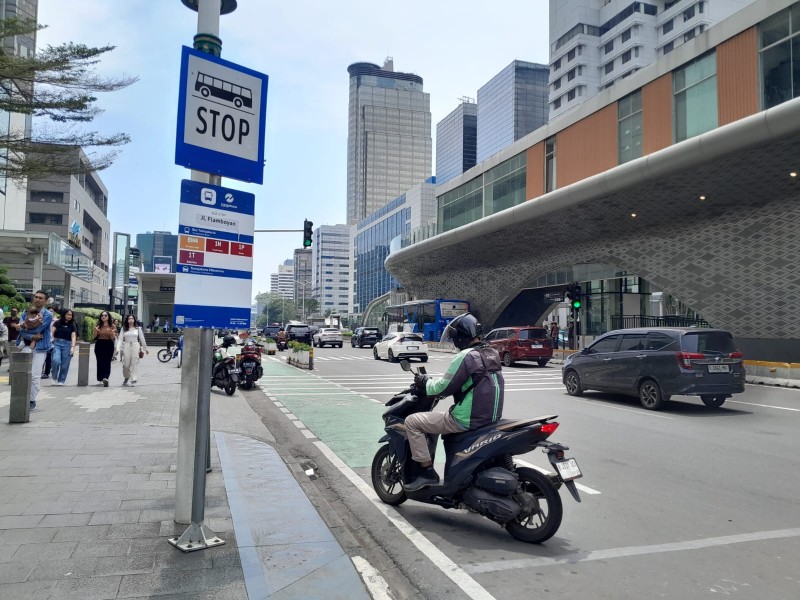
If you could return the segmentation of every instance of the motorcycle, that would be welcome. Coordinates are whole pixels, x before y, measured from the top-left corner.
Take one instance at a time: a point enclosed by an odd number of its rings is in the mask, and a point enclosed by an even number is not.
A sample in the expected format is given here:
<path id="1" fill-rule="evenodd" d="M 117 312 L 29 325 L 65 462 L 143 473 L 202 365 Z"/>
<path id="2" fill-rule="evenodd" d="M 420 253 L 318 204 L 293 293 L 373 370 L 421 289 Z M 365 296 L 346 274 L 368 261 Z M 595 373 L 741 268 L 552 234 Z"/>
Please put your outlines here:
<path id="1" fill-rule="evenodd" d="M 236 359 L 227 353 L 227 348 L 231 345 L 226 337 L 221 346 L 214 345 L 212 372 L 212 385 L 223 389 L 227 395 L 231 396 L 235 393 L 239 380 L 239 369 L 236 365 Z"/>
<path id="2" fill-rule="evenodd" d="M 387 409 L 383 415 L 386 434 L 379 440 L 383 445 L 378 449 L 371 466 L 372 484 L 379 498 L 386 504 L 397 506 L 409 499 L 453 509 L 466 508 L 498 523 L 516 539 L 530 543 L 543 543 L 556 533 L 562 521 L 563 507 L 558 490 L 564 484 L 577 502 L 581 501 L 574 480 L 582 476 L 576 460 L 565 456 L 568 446 L 547 440 L 559 425 L 554 414 L 530 419 L 503 419 L 479 429 L 443 436 L 446 459 L 443 482 L 411 492 L 404 489 L 404 485 L 414 479 L 421 471 L 421 466 L 413 460 L 403 424 L 405 417 L 414 413 L 433 410 L 441 398 L 428 396 L 411 388 L 398 393 L 386 403 Z M 556 473 L 545 474 L 537 470 L 515 465 L 513 456 L 529 452 L 540 447 L 546 454 Z M 426 434 L 431 457 L 435 457 L 438 435 Z M 405 359 L 401 364 L 403 370 L 425 374 L 425 367 L 420 367 L 415 371 Z"/>
<path id="3" fill-rule="evenodd" d="M 276 342 L 277 349 L 278 351 L 282 351 L 287 350 L 288 346 L 287 340 L 286 339 L 280 340 L 282 339 L 278 339 Z"/>
<path id="4" fill-rule="evenodd" d="M 237 358 L 237 364 L 240 374 L 240 380 L 239 385 L 247 389 L 252 389 L 255 383 L 263 374 L 263 370 L 261 364 L 261 357 L 263 345 L 259 344 L 252 340 L 248 340 L 244 345 L 240 353 Z"/>

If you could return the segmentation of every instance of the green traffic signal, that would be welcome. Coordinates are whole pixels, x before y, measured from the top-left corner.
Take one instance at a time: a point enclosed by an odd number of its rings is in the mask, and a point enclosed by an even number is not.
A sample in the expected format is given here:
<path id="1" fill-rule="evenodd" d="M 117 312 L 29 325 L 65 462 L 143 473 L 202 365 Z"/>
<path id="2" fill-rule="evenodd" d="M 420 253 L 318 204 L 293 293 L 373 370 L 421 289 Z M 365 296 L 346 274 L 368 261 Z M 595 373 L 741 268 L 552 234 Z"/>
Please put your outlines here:
<path id="1" fill-rule="evenodd" d="M 573 300 L 571 305 L 573 309 L 578 309 L 580 308 L 582 304 L 580 300 Z"/>
<path id="2" fill-rule="evenodd" d="M 313 231 L 313 222 L 306 219 L 304 222 L 304 227 L 303 231 L 304 235 L 303 240 L 303 247 L 307 248 L 311 247 L 312 243 Z"/>

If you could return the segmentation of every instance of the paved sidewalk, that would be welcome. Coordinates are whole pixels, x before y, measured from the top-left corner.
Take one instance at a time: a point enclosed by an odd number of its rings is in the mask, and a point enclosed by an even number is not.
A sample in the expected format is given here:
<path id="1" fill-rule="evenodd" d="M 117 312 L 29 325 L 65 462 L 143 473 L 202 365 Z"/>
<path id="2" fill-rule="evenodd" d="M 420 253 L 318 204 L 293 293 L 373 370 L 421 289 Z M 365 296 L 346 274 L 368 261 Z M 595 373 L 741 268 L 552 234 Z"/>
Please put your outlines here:
<path id="1" fill-rule="evenodd" d="M 0 558 L 0 599 L 30 599 L 199 598 L 229 599 L 282 598 L 369 598 L 358 573 L 273 446 L 276 441 L 238 391 L 232 398 L 212 390 L 212 472 L 207 477 L 205 522 L 227 544 L 185 555 L 167 543 L 167 538 L 183 532 L 186 526 L 173 523 L 180 386 L 180 371 L 173 363 L 159 364 L 153 351 L 143 362 L 137 387 L 121 387 L 121 365 L 113 363 L 110 387 L 77 387 L 77 358 L 73 363 L 66 387 L 54 386 L 46 379 L 29 424 L 7 424 L 8 385 L 0 382 Z M 92 357 L 90 382 L 96 368 Z M 5 360 L 0 377 L 8 373 Z"/>

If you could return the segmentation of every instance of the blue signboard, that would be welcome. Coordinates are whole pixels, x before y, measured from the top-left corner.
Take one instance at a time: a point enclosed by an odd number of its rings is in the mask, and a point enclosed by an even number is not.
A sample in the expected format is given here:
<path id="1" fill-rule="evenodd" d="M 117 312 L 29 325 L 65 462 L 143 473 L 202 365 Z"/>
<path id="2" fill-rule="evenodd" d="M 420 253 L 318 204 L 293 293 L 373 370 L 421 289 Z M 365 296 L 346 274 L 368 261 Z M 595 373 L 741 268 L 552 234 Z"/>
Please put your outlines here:
<path id="1" fill-rule="evenodd" d="M 182 51 L 175 160 L 176 164 L 199 171 L 259 184 L 263 183 L 265 122 L 268 76 L 222 59 L 184 46 Z"/>
<path id="2" fill-rule="evenodd" d="M 250 326 L 255 195 L 249 193 L 199 182 L 184 180 L 181 185 L 178 254 L 175 291 L 174 322 L 177 327 L 211 327 L 223 329 L 246 329 Z"/>

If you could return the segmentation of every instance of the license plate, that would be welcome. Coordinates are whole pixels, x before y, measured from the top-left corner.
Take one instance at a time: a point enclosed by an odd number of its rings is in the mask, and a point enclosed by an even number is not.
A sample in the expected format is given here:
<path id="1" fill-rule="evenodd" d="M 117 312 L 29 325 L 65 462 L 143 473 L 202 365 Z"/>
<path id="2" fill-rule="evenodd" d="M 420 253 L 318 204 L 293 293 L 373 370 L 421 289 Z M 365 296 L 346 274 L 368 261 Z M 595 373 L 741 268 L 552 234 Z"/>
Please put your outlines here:
<path id="1" fill-rule="evenodd" d="M 531 344 L 531 348 L 542 348 L 542 345 L 540 344 Z"/>
<path id="2" fill-rule="evenodd" d="M 708 373 L 729 373 L 730 369 L 729 365 L 723 364 L 718 365 L 714 364 L 710 364 L 708 367 Z"/>
<path id="3" fill-rule="evenodd" d="M 231 368 L 230 371 L 230 373 L 239 373 L 240 371 L 240 369 L 236 368 Z"/>
<path id="4" fill-rule="evenodd" d="M 419 347 L 417 346 L 407 346 L 407 349 L 410 350 L 418 350 Z"/>
<path id="5" fill-rule="evenodd" d="M 252 374 L 253 370 L 252 368 L 246 368 L 245 373 L 249 375 Z"/>
<path id="6" fill-rule="evenodd" d="M 562 461 L 557 461 L 555 465 L 562 480 L 567 481 L 582 477 L 582 474 L 575 459 L 570 458 Z"/>

